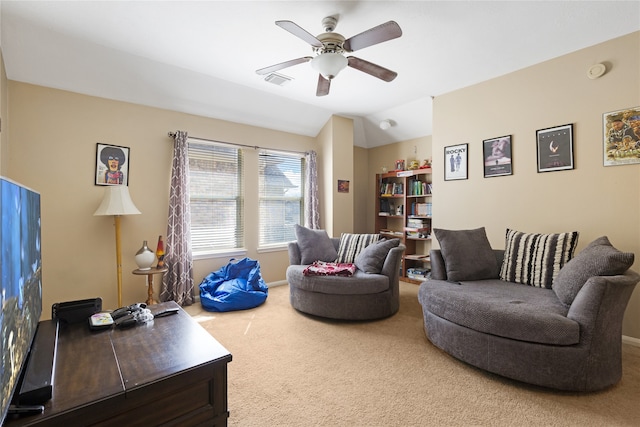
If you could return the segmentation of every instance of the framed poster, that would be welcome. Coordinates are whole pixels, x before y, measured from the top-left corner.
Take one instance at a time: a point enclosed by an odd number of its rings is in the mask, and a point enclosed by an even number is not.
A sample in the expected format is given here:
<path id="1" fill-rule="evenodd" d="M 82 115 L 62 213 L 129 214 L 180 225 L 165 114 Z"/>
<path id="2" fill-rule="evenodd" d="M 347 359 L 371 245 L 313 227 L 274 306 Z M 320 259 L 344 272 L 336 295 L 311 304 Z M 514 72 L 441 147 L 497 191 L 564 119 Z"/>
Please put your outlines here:
<path id="1" fill-rule="evenodd" d="M 129 155 L 130 148 L 124 147 L 97 143 L 96 156 L 95 181 L 95 185 L 102 185 L 106 186 L 115 185 L 128 185 Z"/>
<path id="2" fill-rule="evenodd" d="M 511 175 L 512 172 L 511 135 L 488 139 L 483 141 L 484 177 Z"/>
<path id="3" fill-rule="evenodd" d="M 538 130 L 536 132 L 537 154 L 538 172 L 544 172 L 574 169 L 573 142 L 573 124 L 559 126 Z"/>
<path id="4" fill-rule="evenodd" d="M 460 145 L 445 146 L 445 163 L 444 167 L 445 175 L 445 181 L 452 180 L 462 180 L 468 178 L 468 144 L 458 144 Z"/>
<path id="5" fill-rule="evenodd" d="M 603 137 L 604 159 L 604 166 L 608 166 L 634 164 L 640 163 L 640 107 L 635 107 L 603 114 Z"/>

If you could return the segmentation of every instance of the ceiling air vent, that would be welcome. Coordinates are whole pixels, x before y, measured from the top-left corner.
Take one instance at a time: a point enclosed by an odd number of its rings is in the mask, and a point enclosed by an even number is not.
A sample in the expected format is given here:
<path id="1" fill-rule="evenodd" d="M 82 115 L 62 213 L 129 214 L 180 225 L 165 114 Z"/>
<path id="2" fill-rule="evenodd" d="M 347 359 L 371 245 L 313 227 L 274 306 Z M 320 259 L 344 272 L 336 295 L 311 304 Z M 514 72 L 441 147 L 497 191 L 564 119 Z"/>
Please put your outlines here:
<path id="1" fill-rule="evenodd" d="M 293 80 L 293 78 L 281 74 L 275 73 L 270 73 L 263 79 L 266 81 L 275 84 L 279 86 L 284 86 L 288 84 L 289 82 Z"/>

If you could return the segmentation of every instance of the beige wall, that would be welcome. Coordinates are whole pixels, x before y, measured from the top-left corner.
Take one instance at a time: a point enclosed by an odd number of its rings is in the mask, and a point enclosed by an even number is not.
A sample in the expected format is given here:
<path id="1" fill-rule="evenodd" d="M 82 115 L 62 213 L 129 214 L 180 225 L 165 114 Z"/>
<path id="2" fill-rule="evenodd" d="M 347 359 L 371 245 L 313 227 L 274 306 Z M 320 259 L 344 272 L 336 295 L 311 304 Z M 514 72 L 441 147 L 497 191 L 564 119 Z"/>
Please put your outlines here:
<path id="1" fill-rule="evenodd" d="M 302 151 L 316 148 L 315 138 L 291 134 L 78 94 L 16 82 L 8 81 L 11 122 L 9 130 L 11 145 L 1 149 L 10 149 L 10 161 L 3 174 L 40 192 L 42 204 L 43 279 L 44 315 L 48 317 L 47 307 L 56 302 L 101 296 L 105 309 L 117 306 L 116 293 L 115 237 L 112 217 L 93 217 L 105 189 L 94 185 L 96 142 L 130 147 L 129 187 L 132 198 L 143 215 L 125 216 L 121 220 L 123 256 L 123 304 L 147 300 L 144 277 L 130 274 L 136 267 L 133 257 L 143 241 L 147 239 L 154 248 L 158 235 L 166 235 L 167 216 L 172 149 L 172 139 L 167 136 L 167 131 L 184 130 L 193 136 L 266 147 Z M 257 215 L 248 215 L 245 223 L 247 256 L 260 260 L 265 281 L 270 282 L 284 280 L 288 259 L 286 250 L 257 253 Z M 195 261 L 194 281 L 197 286 L 205 275 L 228 262 L 228 257 Z M 258 168 L 256 150 L 248 149 L 245 153 L 247 179 L 254 179 Z M 257 212 L 257 186 L 245 187 L 246 212 Z M 7 137 L 3 116 L 3 140 Z"/>
<path id="2" fill-rule="evenodd" d="M 8 86 L 8 82 L 2 53 L 0 51 L 0 176 L 6 173 L 8 161 Z"/>
<path id="3" fill-rule="evenodd" d="M 369 233 L 367 217 L 371 217 L 368 202 L 371 198 L 369 182 L 369 150 L 361 147 L 354 147 L 353 162 L 353 180 L 350 187 L 350 191 L 353 192 L 353 201 L 354 207 L 353 211 L 354 233 Z"/>
<path id="4" fill-rule="evenodd" d="M 321 225 L 330 236 L 338 237 L 344 232 L 353 233 L 354 221 L 354 192 L 352 188 L 348 193 L 338 193 L 337 188 L 338 180 L 346 180 L 353 184 L 354 156 L 353 119 L 337 116 L 332 116 L 322 129 L 317 137 L 318 143 L 318 166 L 320 178 L 319 189 L 321 204 Z"/>
<path id="5" fill-rule="evenodd" d="M 576 230 L 580 232 L 578 251 L 599 236 L 607 235 L 616 247 L 636 254 L 635 270 L 640 270 L 640 165 L 603 167 L 603 113 L 640 105 L 640 31 L 630 35 L 564 56 L 505 76 L 437 97 L 434 102 L 433 145 L 434 168 L 433 225 L 440 228 L 466 229 L 484 226 L 493 247 L 503 248 L 506 227 L 526 232 L 559 232 Z M 535 130 L 569 123 L 574 125 L 575 170 L 537 173 Z M 513 135 L 513 176 L 483 178 L 482 140 L 503 135 Z M 469 180 L 444 182 L 442 169 L 444 146 L 469 143 Z M 623 334 L 640 339 L 640 290 L 636 289 L 625 315 Z M 605 62 L 610 70 L 602 77 L 593 81 L 586 77 L 587 69 L 598 62 Z"/>

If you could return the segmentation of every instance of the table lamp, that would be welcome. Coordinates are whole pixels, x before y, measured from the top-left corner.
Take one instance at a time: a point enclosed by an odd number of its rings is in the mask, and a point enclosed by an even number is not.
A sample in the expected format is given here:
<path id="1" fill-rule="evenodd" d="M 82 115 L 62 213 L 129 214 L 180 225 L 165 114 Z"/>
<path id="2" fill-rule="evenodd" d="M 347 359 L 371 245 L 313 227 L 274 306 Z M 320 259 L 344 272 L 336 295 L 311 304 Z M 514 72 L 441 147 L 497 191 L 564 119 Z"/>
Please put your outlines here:
<path id="1" fill-rule="evenodd" d="M 115 222 L 116 248 L 117 274 L 118 307 L 122 307 L 122 262 L 121 249 L 120 226 L 120 217 L 123 215 L 141 214 L 134 204 L 130 197 L 128 187 L 124 185 L 115 185 L 107 187 L 101 204 L 95 212 L 93 216 L 100 216 L 113 215 Z"/>

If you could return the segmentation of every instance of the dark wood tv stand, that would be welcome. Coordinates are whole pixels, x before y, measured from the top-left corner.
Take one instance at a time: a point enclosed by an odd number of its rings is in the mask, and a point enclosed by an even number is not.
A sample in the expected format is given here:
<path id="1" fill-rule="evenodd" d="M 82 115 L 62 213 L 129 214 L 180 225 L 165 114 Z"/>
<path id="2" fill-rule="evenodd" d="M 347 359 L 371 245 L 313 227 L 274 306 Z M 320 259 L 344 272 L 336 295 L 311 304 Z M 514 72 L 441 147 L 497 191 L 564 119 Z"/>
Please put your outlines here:
<path id="1" fill-rule="evenodd" d="M 115 328 L 103 331 L 91 332 L 86 323 L 60 325 L 55 365 L 52 399 L 46 403 L 44 414 L 6 420 L 4 426 L 52 425 L 147 426 L 163 425 L 186 426 L 226 426 L 229 414 L 227 406 L 227 365 L 233 356 L 181 308 L 177 314 L 158 318 L 148 323 L 126 329 Z M 179 307 L 174 301 L 148 307 L 154 312 L 167 307 Z"/>

